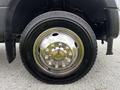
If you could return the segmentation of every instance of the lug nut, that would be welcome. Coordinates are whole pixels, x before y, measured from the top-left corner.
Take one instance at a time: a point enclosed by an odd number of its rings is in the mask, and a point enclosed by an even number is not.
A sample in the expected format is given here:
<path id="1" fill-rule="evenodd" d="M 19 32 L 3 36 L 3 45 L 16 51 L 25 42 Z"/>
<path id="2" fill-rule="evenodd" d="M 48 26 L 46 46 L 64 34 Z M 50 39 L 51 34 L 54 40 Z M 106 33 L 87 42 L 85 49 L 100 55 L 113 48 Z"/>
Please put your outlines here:
<path id="1" fill-rule="evenodd" d="M 55 49 L 57 50 L 61 48 L 57 47 Z"/>
<path id="2" fill-rule="evenodd" d="M 47 55 L 46 54 L 45 59 L 48 59 L 50 57 Z"/>
<path id="3" fill-rule="evenodd" d="M 69 49 L 68 45 L 67 47 L 66 45 L 66 49 Z"/>
<path id="4" fill-rule="evenodd" d="M 66 67 L 66 66 L 64 62 L 62 62 L 62 67 Z"/>
<path id="5" fill-rule="evenodd" d="M 64 48 L 61 47 L 60 50 L 64 51 Z"/>
<path id="6" fill-rule="evenodd" d="M 51 47 L 54 47 L 56 45 L 52 44 Z"/>
<path id="7" fill-rule="evenodd" d="M 69 56 L 72 56 L 72 52 L 71 53 L 70 51 Z"/>
<path id="8" fill-rule="evenodd" d="M 62 43 L 59 43 L 59 46 L 62 46 Z"/>
<path id="9" fill-rule="evenodd" d="M 49 52 L 49 49 L 46 49 L 46 52 Z"/>
<path id="10" fill-rule="evenodd" d="M 51 51 L 53 51 L 51 52 L 55 51 L 54 47 Z"/>
<path id="11" fill-rule="evenodd" d="M 64 59 L 68 60 L 66 61 L 70 63 L 71 61 L 71 59 L 67 57 Z"/>
<path id="12" fill-rule="evenodd" d="M 68 51 L 64 50 L 64 53 L 67 54 L 67 52 Z"/>
<path id="13" fill-rule="evenodd" d="M 55 68 L 58 68 L 59 67 L 57 63 L 55 66 Z"/>
<path id="14" fill-rule="evenodd" d="M 52 64 L 52 62 L 50 60 L 48 64 L 51 66 Z"/>

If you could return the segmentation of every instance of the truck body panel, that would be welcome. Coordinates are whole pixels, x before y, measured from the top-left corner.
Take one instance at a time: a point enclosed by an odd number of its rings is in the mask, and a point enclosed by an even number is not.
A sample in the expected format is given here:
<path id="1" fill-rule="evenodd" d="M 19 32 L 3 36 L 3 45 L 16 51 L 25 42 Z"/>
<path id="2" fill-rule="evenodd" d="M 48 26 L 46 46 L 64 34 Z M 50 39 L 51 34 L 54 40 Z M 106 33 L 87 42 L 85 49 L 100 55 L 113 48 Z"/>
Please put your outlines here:
<path id="1" fill-rule="evenodd" d="M 88 14 L 88 19 L 89 17 L 94 24 L 100 22 L 100 23 L 104 22 L 105 18 L 110 19 L 108 22 L 107 39 L 112 38 L 110 37 L 115 38 L 117 37 L 119 33 L 118 24 L 118 8 L 116 4 L 115 0 L 84 0 L 75 0 L 77 1 L 71 0 L 65 0 L 67 5 L 73 5 L 74 9 L 75 10 L 82 9 Z M 32 7 L 31 1 L 27 0 L 0 0 L 0 42 L 5 42 L 6 44 L 7 55 L 9 53 L 11 54 L 7 56 L 10 57 L 7 59 L 11 58 L 10 63 L 15 57 L 15 42 L 17 42 L 13 39 L 17 38 L 13 36 L 16 36 L 18 35 L 16 34 L 20 34 L 23 32 L 21 31 L 16 29 L 19 27 L 15 28 L 13 28 L 11 23 L 13 18 L 14 18 L 14 13 L 16 16 L 16 10 L 18 10 L 20 9 L 16 6 L 22 7 L 21 2 L 25 3 L 27 5 L 31 4 Z M 59 0 L 48 0 L 48 2 L 52 3 L 50 2 L 52 1 L 53 3 L 53 7 L 57 6 L 59 6 L 59 2 L 54 6 L 55 2 Z M 117 17 L 111 18 L 113 14 L 116 15 L 117 15 Z M 107 17 L 105 16 L 106 14 L 111 17 Z M 102 32 L 99 29 L 98 27 L 98 32 Z M 20 23 L 14 22 L 15 24 L 19 24 Z M 13 33 L 17 35 L 12 36 L 14 35 L 11 33 Z M 33 2 L 36 2 L 40 0 L 37 0 Z M 43 4 L 41 3 L 40 5 L 44 5 L 44 3 Z M 22 29 L 23 30 L 24 30 L 24 25 Z M 101 40 L 104 38 L 100 38 Z M 44 0 L 43 0 L 43 2 L 46 1 Z M 29 3 L 26 3 L 27 2 Z M 34 6 L 34 3 L 33 4 Z M 89 11 L 90 10 L 92 11 Z M 109 26 L 110 25 L 112 26 Z"/>

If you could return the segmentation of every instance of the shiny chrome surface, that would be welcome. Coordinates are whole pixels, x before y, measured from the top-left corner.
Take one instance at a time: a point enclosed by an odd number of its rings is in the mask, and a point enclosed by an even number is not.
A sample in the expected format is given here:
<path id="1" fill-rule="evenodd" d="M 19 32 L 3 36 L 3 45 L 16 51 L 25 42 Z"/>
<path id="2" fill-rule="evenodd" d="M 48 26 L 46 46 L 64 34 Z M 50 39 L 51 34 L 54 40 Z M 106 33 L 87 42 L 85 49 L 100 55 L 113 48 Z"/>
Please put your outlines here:
<path id="1" fill-rule="evenodd" d="M 33 53 L 35 61 L 42 71 L 47 74 L 57 77 L 62 77 L 70 74 L 76 70 L 78 68 L 82 61 L 84 56 L 84 47 L 82 41 L 78 36 L 77 34 L 76 34 L 72 31 L 66 28 L 60 27 L 54 27 L 56 28 L 51 28 L 45 31 L 39 35 L 34 44 L 33 49 Z"/>

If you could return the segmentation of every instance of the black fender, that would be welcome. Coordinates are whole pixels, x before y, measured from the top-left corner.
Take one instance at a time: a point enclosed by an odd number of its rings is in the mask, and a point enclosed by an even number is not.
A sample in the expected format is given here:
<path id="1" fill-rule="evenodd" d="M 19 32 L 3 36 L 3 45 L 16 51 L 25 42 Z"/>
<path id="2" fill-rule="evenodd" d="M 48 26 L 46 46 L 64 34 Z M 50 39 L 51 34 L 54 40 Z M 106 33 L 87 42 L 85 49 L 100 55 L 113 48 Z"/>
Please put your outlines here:
<path id="1" fill-rule="evenodd" d="M 12 33 L 13 30 L 12 25 L 12 21 L 16 8 L 20 1 L 21 0 L 12 0 L 9 5 L 8 12 L 7 10 L 6 23 L 5 38 L 6 53 L 7 55 L 8 62 L 11 63 L 16 57 L 16 38 L 15 40 L 16 36 Z"/>
<path id="2" fill-rule="evenodd" d="M 22 0 L 11 0 L 10 4 L 9 5 L 8 11 L 7 12 L 6 23 L 5 38 L 6 49 L 7 57 L 10 64 L 15 58 L 16 56 L 16 36 L 17 36 L 14 32 L 13 34 L 14 28 L 12 27 L 12 23 L 15 12 L 17 7 Z M 110 8 L 114 9 L 118 9 L 117 8 L 115 1 L 116 0 L 92 0 L 90 2 L 92 1 L 94 4 L 94 1 L 97 2 L 101 2 L 101 4 L 105 4 L 100 6 L 103 6 L 104 10 L 106 7 L 106 9 L 110 9 Z M 115 38 L 116 36 L 117 38 L 118 32 L 118 28 L 116 28 Z M 112 15 L 111 14 L 111 9 L 110 11 L 108 10 L 108 14 Z M 118 24 L 119 23 L 115 21 L 119 21 L 115 19 L 114 22 Z M 82 0 L 80 0 L 84 2 L 86 1 Z M 88 5 L 89 5 L 89 3 L 85 3 Z M 112 17 L 111 20 L 112 21 L 113 21 Z M 110 27 L 114 27 L 116 26 L 112 26 Z M 109 24 L 112 25 L 112 23 Z M 112 29 L 111 32 L 113 31 Z M 29 0 L 28 1 L 29 3 Z M 72 0 L 71 1 L 72 3 Z"/>

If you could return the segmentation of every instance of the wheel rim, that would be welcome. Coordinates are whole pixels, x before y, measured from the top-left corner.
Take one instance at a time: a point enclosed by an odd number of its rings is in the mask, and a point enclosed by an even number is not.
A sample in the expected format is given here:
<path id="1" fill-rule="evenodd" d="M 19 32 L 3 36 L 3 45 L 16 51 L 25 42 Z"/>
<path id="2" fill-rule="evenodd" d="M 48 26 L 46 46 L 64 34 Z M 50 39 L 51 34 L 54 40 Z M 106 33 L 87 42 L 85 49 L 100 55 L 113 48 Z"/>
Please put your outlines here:
<path id="1" fill-rule="evenodd" d="M 80 65 L 82 62 L 84 55 L 84 48 L 83 43 L 79 36 L 69 29 L 61 27 L 55 27 L 46 30 L 38 36 L 36 40 L 35 41 L 33 48 L 33 53 L 34 59 L 36 63 L 42 71 L 48 75 L 51 75 L 57 77 L 63 77 L 71 74 L 78 69 Z"/>

